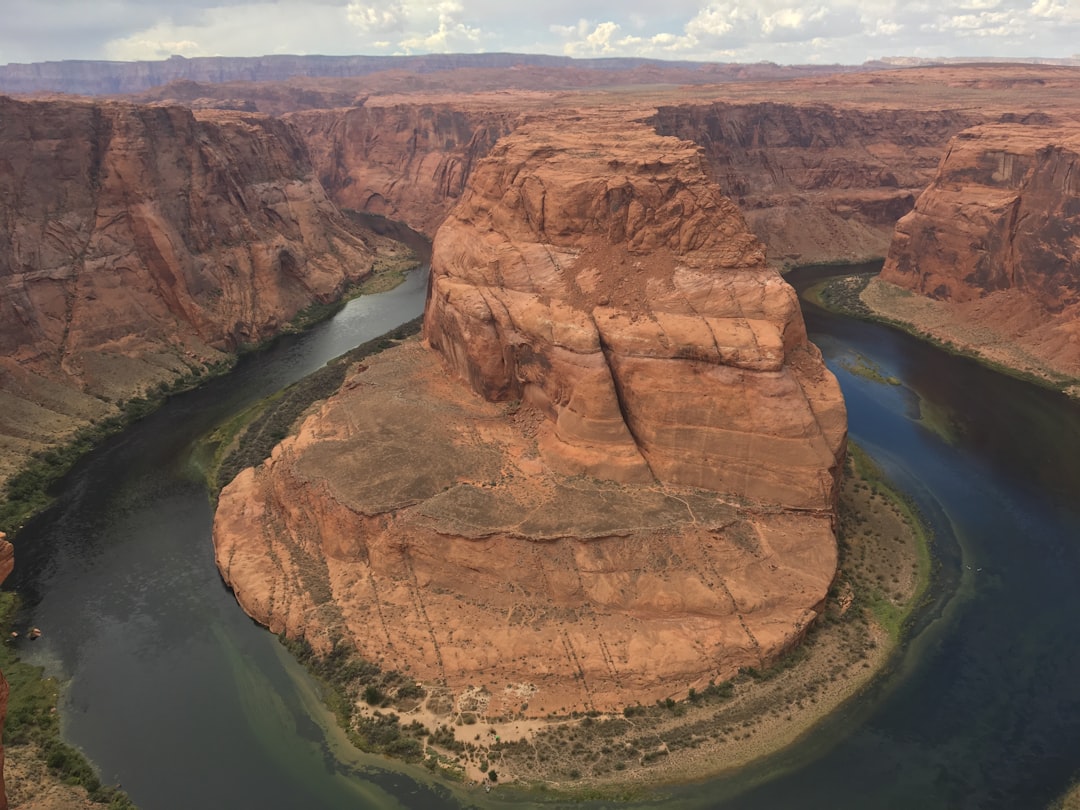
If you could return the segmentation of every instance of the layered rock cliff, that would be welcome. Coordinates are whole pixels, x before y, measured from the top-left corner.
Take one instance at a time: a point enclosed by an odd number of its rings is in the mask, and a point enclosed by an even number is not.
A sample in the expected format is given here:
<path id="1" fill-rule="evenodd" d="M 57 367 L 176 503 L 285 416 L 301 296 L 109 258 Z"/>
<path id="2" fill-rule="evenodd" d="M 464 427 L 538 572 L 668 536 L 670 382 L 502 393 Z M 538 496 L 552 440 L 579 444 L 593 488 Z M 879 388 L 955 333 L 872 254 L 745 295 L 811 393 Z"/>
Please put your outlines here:
<path id="1" fill-rule="evenodd" d="M 795 263 L 859 259 L 885 255 L 896 221 L 913 207 L 915 199 L 931 180 L 950 136 L 982 119 L 978 114 L 965 111 L 842 107 L 830 103 L 744 103 L 688 104 L 660 107 L 651 120 L 659 133 L 691 140 L 703 147 L 715 177 L 725 193 L 737 201 L 753 231 L 768 245 L 770 257 L 776 262 Z"/>
<path id="2" fill-rule="evenodd" d="M 524 400 L 548 416 L 553 427 L 540 438 L 548 463 L 568 474 L 583 473 L 625 482 L 658 481 L 709 489 L 799 508 L 831 508 L 845 422 L 839 390 L 808 342 L 794 291 L 765 265 L 764 247 L 749 233 L 735 205 L 709 180 L 700 152 L 687 142 L 655 136 L 643 126 L 615 118 L 613 122 L 567 118 L 554 129 L 546 122 L 526 125 L 502 141 L 471 182 L 468 195 L 443 224 L 433 246 L 431 295 L 425 316 L 425 336 L 455 371 L 488 400 Z"/>
<path id="3" fill-rule="evenodd" d="M 492 109 L 475 103 L 447 102 L 439 103 L 402 104 L 301 112 L 286 117 L 301 133 L 310 150 L 322 184 L 339 205 L 400 220 L 419 231 L 433 235 L 439 224 L 461 195 L 474 165 L 488 152 L 496 141 L 511 130 L 519 114 L 509 105 Z"/>
<path id="4" fill-rule="evenodd" d="M 1014 123 L 971 127 L 952 140 L 936 176 L 910 214 L 900 220 L 880 279 L 939 301 L 959 326 L 992 330 L 1062 373 L 1080 377 L 1080 125 L 1037 126 Z"/>
<path id="5" fill-rule="evenodd" d="M 429 711 L 439 701 L 493 715 L 545 715 L 683 695 L 689 687 L 770 661 L 797 642 L 820 610 L 837 566 L 832 508 L 846 425 L 839 388 L 808 341 L 792 290 L 764 264 L 764 253 L 735 208 L 708 179 L 700 152 L 690 143 L 660 136 L 628 117 L 592 115 L 528 123 L 501 141 L 474 172 L 461 202 L 437 233 L 425 330 L 431 348 L 415 342 L 385 352 L 354 371 L 343 387 L 260 467 L 246 470 L 222 491 L 213 529 L 218 565 L 245 610 L 276 632 L 305 637 L 319 650 L 343 640 L 374 662 L 406 669 L 428 687 Z"/>
<path id="6" fill-rule="evenodd" d="M 919 110 L 847 109 L 822 103 L 693 103 L 640 110 L 658 133 L 693 141 L 704 149 L 712 174 L 724 193 L 736 201 L 754 232 L 767 246 L 775 264 L 884 256 L 896 221 L 911 209 L 918 194 L 928 185 L 950 136 L 980 120 L 976 114 Z M 499 138 L 536 113 L 537 99 L 524 96 L 510 100 L 469 98 L 407 102 L 379 106 L 374 99 L 357 107 L 297 112 L 285 117 L 303 133 L 324 186 L 339 205 L 398 218 L 431 235 L 462 194 L 471 170 Z M 547 105 L 558 107 L 566 103 L 552 97 Z"/>
<path id="7" fill-rule="evenodd" d="M 390 85 L 398 89 L 434 86 L 464 91 L 493 87 L 575 87 L 634 84 L 674 84 L 705 83 L 755 79 L 768 80 L 865 71 L 871 66 L 790 66 L 764 62 L 749 64 L 727 64 L 711 62 L 674 62 L 632 57 L 576 58 L 541 54 L 487 53 L 434 54 L 387 56 L 338 56 L 277 54 L 254 57 L 173 57 L 163 60 L 125 62 L 92 60 L 76 60 L 0 65 L 0 91 L 10 93 L 60 92 L 93 95 L 138 93 L 173 82 L 191 81 L 212 84 L 244 82 L 280 82 L 297 78 L 355 78 L 381 72 L 394 75 Z"/>
<path id="8" fill-rule="evenodd" d="M 304 306 L 331 298 L 370 270 L 373 251 L 328 198 L 315 177 L 304 145 L 292 128 L 278 120 L 232 113 L 199 113 L 177 108 L 61 101 L 27 102 L 0 97 L 0 400 L 0 439 L 5 471 L 44 442 L 110 411 L 113 402 L 142 392 L 147 386 L 197 369 L 242 345 L 268 338 Z"/>

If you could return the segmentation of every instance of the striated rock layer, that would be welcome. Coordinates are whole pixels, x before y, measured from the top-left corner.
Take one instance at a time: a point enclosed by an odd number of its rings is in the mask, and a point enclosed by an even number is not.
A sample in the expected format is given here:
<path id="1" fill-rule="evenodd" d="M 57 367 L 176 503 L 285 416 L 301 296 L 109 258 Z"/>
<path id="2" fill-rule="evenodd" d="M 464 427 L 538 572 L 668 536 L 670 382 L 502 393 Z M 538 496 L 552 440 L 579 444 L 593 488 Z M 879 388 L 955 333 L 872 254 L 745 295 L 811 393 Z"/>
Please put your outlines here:
<path id="1" fill-rule="evenodd" d="M 550 419 L 540 439 L 547 463 L 563 472 L 637 483 L 653 481 L 699 487 L 796 508 L 831 509 L 846 423 L 840 391 L 807 338 L 794 291 L 765 265 L 764 247 L 749 233 L 738 210 L 707 177 L 700 152 L 689 142 L 664 137 L 617 117 L 613 119 L 529 124 L 502 141 L 473 177 L 467 195 L 442 226 L 433 245 L 431 294 L 425 317 L 425 338 L 476 391 L 491 400 L 524 400 Z"/>
<path id="2" fill-rule="evenodd" d="M 1039 126 L 1014 123 L 972 127 L 954 138 L 934 180 L 919 199 L 913 211 L 899 222 L 880 279 L 946 303 L 956 320 L 1006 335 L 1032 354 L 1063 373 L 1080 377 L 1080 125 Z"/>
<path id="3" fill-rule="evenodd" d="M 694 104 L 660 107 L 652 120 L 658 132 L 687 139 L 701 144 L 720 188 L 739 204 L 752 230 L 768 245 L 771 260 L 792 264 L 841 259 L 853 260 L 885 255 L 896 221 L 912 209 L 915 199 L 931 180 L 948 139 L 961 129 L 981 121 L 975 114 L 950 110 L 850 108 L 806 101 L 799 103 L 778 102 Z"/>
<path id="4" fill-rule="evenodd" d="M 289 125 L 266 117 L 114 103 L 26 102 L 0 97 L 0 454 L 9 462 L 41 447 L 41 441 L 110 412 L 110 402 L 142 392 L 147 385 L 174 378 L 241 346 L 265 339 L 311 302 L 328 300 L 371 269 L 373 250 L 344 218 L 316 180 L 304 144 Z"/>
<path id="5" fill-rule="evenodd" d="M 300 112 L 287 116 L 308 144 L 322 184 L 340 205 L 406 222 L 416 230 L 433 235 L 448 211 L 460 197 L 475 163 L 485 156 L 496 141 L 511 130 L 518 114 L 509 103 L 491 110 L 477 103 L 457 102 L 402 104 Z"/>
<path id="6" fill-rule="evenodd" d="M 832 510 L 846 424 L 839 388 L 810 344 L 792 290 L 764 264 L 763 250 L 732 205 L 705 176 L 698 149 L 625 118 L 595 116 L 527 124 L 500 142 L 475 171 L 461 203 L 437 234 L 425 331 L 432 350 L 415 341 L 385 352 L 362 367 L 260 467 L 246 470 L 222 491 L 213 529 L 218 566 L 247 612 L 276 632 L 305 637 L 318 649 L 342 640 L 387 667 L 403 668 L 429 686 L 441 685 L 490 715 L 600 709 L 685 694 L 687 688 L 770 662 L 797 642 L 820 610 L 837 566 Z"/>

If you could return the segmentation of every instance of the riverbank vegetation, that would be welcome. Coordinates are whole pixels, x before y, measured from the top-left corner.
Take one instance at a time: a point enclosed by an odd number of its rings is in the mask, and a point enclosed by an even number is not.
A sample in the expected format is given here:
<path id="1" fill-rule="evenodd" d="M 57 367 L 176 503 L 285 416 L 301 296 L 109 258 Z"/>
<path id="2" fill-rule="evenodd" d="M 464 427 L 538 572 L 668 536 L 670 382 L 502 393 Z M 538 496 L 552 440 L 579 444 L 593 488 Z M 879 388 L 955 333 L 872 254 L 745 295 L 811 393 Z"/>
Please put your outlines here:
<path id="1" fill-rule="evenodd" d="M 74 465 L 80 458 L 110 437 L 159 408 L 168 397 L 194 388 L 217 376 L 227 372 L 232 366 L 233 360 L 225 360 L 218 363 L 197 367 L 168 383 L 163 382 L 140 396 L 117 403 L 118 412 L 78 429 L 70 439 L 62 445 L 34 454 L 28 463 L 4 485 L 0 502 L 0 530 L 12 536 L 34 514 L 45 508 L 51 501 L 50 490 Z"/>
<path id="2" fill-rule="evenodd" d="M 301 333 L 328 319 L 342 310 L 348 302 L 360 296 L 388 292 L 403 283 L 410 272 L 422 264 L 414 251 L 407 249 L 401 251 L 377 256 L 370 273 L 361 281 L 348 287 L 343 294 L 327 303 L 314 302 L 294 316 L 279 334 L 288 334 Z"/>
<path id="3" fill-rule="evenodd" d="M 1036 385 L 1076 397 L 1080 396 L 1080 380 L 1052 368 L 1007 338 L 991 332 L 980 324 L 948 323 L 948 317 L 939 311 L 932 318 L 929 313 L 947 305 L 880 281 L 876 272 L 838 275 L 814 284 L 803 292 L 802 297 L 811 303 L 838 314 L 882 323 L 905 332 L 950 354 L 970 358 L 995 371 Z"/>
<path id="4" fill-rule="evenodd" d="M 117 787 L 103 785 L 96 772 L 80 751 L 62 741 L 58 712 L 59 686 L 54 678 L 45 678 L 42 669 L 18 660 L 11 632 L 18 605 L 17 597 L 12 593 L 0 592 L 0 627 L 4 640 L 0 647 L 0 667 L 10 687 L 6 720 L 3 731 L 9 799 L 12 807 L 32 806 L 38 792 L 47 792 L 56 799 L 56 789 L 50 783 L 54 780 L 64 786 L 60 791 L 69 797 L 62 806 L 74 808 L 93 805 L 106 806 L 112 810 L 128 810 L 134 807 L 127 795 Z"/>
<path id="5" fill-rule="evenodd" d="M 232 369 L 239 355 L 264 347 L 285 334 L 302 332 L 331 317 L 355 297 L 387 291 L 399 285 L 421 263 L 415 251 L 399 244 L 398 249 L 377 256 L 370 274 L 361 282 L 351 287 L 340 297 L 329 303 L 314 303 L 300 312 L 274 337 L 261 344 L 242 347 L 237 354 L 212 363 L 190 366 L 186 372 L 170 381 L 157 384 L 141 395 L 116 403 L 117 412 L 81 427 L 63 444 L 35 453 L 25 465 L 5 483 L 0 491 L 0 530 L 13 536 L 31 516 L 44 509 L 51 501 L 50 490 L 74 465 L 80 458 L 107 439 L 160 408 L 169 397 L 194 389 Z"/>
<path id="6" fill-rule="evenodd" d="M 533 797 L 626 799 L 642 793 L 651 785 L 694 779 L 739 768 L 792 743 L 862 688 L 883 668 L 902 639 L 908 617 L 921 600 L 930 577 L 930 539 L 913 506 L 894 490 L 874 463 L 857 448 L 852 448 L 839 505 L 839 570 L 822 617 L 811 628 L 803 644 L 765 668 L 746 668 L 728 680 L 717 680 L 657 703 L 627 706 L 620 714 L 582 713 L 535 718 L 486 715 L 484 694 L 454 694 L 444 686 L 416 682 L 405 673 L 385 671 L 359 657 L 346 644 L 336 643 L 329 654 L 320 655 L 303 641 L 284 641 L 324 686 L 327 702 L 355 745 L 362 749 L 421 763 L 449 778 L 470 783 L 491 782 L 489 771 L 496 771 L 499 791 L 526 791 Z"/>
<path id="7" fill-rule="evenodd" d="M 357 346 L 296 383 L 255 404 L 209 434 L 204 441 L 200 456 L 205 459 L 203 472 L 211 489 L 215 494 L 244 468 L 261 464 L 276 444 L 286 437 L 294 423 L 312 404 L 322 401 L 338 390 L 351 366 L 420 332 L 422 315 L 381 336 Z"/>

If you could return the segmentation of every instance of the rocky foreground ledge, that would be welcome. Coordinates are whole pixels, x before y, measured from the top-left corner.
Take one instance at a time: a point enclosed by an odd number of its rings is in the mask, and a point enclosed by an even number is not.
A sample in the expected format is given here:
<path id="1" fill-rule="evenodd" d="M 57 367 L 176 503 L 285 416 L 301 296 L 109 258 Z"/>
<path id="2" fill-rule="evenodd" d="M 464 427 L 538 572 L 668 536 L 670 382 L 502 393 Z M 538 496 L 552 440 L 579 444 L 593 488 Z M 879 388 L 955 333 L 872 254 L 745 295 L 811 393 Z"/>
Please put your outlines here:
<path id="1" fill-rule="evenodd" d="M 386 668 L 405 669 L 443 702 L 448 694 L 487 716 L 541 716 L 651 702 L 773 660 L 797 642 L 820 611 L 836 570 L 834 507 L 847 426 L 840 390 L 807 337 L 794 293 L 764 262 L 764 252 L 736 209 L 707 178 L 699 149 L 615 113 L 525 124 L 500 142 L 473 174 L 468 191 L 436 237 L 425 337 L 369 360 L 260 467 L 245 470 L 221 492 L 214 533 L 218 565 L 246 611 L 267 626 L 325 651 L 342 641 Z"/>

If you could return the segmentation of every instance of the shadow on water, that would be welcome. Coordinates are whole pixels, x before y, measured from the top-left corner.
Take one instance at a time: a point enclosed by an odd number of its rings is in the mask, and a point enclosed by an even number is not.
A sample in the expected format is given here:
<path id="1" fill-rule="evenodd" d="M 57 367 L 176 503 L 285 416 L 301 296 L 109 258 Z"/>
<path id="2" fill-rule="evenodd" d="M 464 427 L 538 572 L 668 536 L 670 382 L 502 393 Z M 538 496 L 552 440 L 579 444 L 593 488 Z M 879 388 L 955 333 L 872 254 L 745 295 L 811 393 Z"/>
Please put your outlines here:
<path id="1" fill-rule="evenodd" d="M 741 808 L 976 808 L 1039 807 L 1065 787 L 1080 761 L 1080 637 L 1073 620 L 1080 612 L 1080 515 L 1080 413 L 1074 403 L 933 349 L 893 330 L 805 307 L 808 328 L 840 380 L 848 404 L 851 434 L 911 494 L 936 529 L 939 566 L 931 602 L 921 613 L 889 674 L 788 751 L 733 777 L 680 786 L 637 806 Z M 331 321 L 243 360 L 232 374 L 176 399 L 81 462 L 65 481 L 56 505 L 22 530 L 14 585 L 26 599 L 26 622 L 42 627 L 43 638 L 22 652 L 67 680 L 64 735 L 89 753 L 107 782 L 121 783 L 143 810 L 183 808 L 434 808 L 499 803 L 499 797 L 430 782 L 424 772 L 351 751 L 320 704 L 317 688 L 270 634 L 247 619 L 216 573 L 210 538 L 212 510 L 189 461 L 192 444 L 220 421 L 356 345 L 418 315 L 423 306 L 426 274 L 414 272 L 406 284 L 386 294 L 356 299 Z M 890 385 L 848 372 L 841 361 L 857 353 L 902 383 Z M 807 272 L 788 279 L 805 285 Z"/>

